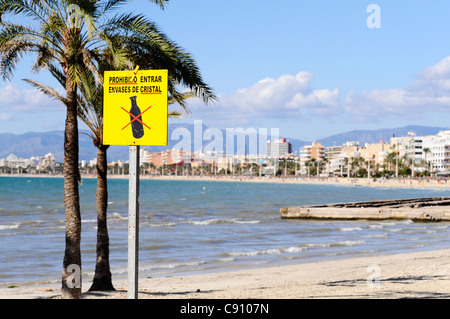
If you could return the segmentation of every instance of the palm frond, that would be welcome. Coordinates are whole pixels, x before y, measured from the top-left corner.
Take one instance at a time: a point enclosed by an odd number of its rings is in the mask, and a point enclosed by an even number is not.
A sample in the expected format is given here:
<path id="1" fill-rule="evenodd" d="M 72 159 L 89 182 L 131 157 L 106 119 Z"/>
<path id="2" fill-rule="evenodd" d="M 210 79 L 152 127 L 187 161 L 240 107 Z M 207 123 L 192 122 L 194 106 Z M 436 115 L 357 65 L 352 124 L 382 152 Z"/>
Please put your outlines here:
<path id="1" fill-rule="evenodd" d="M 122 35 L 123 40 L 122 45 L 127 51 L 134 63 L 145 69 L 157 69 L 161 68 L 168 69 L 170 77 L 180 84 L 187 87 L 206 104 L 217 101 L 217 98 L 210 87 L 204 81 L 195 60 L 186 52 L 180 47 L 166 37 L 151 21 L 139 16 L 123 15 L 121 23 L 126 23 L 129 27 L 129 31 L 134 33 Z"/>
<path id="2" fill-rule="evenodd" d="M 182 119 L 183 117 L 182 118 L 182 113 L 180 112 L 175 111 L 171 111 L 169 112 L 168 113 L 168 117 L 171 118 L 177 118 Z"/>
<path id="3" fill-rule="evenodd" d="M 47 1 L 32 0 L 28 1 L 24 0 L 0 0 L 0 17 L 2 18 L 4 14 L 23 15 L 28 18 L 40 20 L 42 22 L 46 21 L 45 17 L 49 14 L 49 10 L 50 6 L 45 5 Z M 53 5 L 55 1 L 51 1 Z"/>
<path id="4" fill-rule="evenodd" d="M 67 99 L 61 95 L 53 88 L 43 84 L 30 79 L 22 79 L 25 81 L 29 83 L 43 93 L 48 96 L 63 103 L 65 106 L 67 103 Z"/>

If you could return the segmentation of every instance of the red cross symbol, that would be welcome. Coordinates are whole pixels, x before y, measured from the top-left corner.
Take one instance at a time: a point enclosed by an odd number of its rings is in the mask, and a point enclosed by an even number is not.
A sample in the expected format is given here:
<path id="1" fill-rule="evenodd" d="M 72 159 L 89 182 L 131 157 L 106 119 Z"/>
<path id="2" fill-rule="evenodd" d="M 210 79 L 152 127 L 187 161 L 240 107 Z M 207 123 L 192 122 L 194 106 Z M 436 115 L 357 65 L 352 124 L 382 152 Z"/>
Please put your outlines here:
<path id="1" fill-rule="evenodd" d="M 151 106 L 150 106 L 142 112 L 136 116 L 135 116 L 122 107 L 121 108 L 132 117 L 133 117 L 133 120 L 132 120 L 125 126 L 121 129 L 123 130 L 129 125 L 135 121 L 136 120 L 138 121 L 149 129 L 151 129 L 151 128 L 141 121 L 138 117 L 143 115 L 147 110 L 151 108 Z"/>

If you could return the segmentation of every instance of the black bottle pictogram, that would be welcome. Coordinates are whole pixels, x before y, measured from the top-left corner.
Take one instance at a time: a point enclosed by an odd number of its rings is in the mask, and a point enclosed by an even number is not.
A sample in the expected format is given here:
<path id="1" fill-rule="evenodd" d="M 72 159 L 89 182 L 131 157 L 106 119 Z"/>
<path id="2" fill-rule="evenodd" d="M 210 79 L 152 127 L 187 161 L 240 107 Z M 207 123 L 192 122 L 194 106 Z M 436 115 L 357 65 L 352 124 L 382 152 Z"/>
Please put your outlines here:
<path id="1" fill-rule="evenodd" d="M 136 96 L 132 96 L 131 98 L 130 96 L 131 102 L 131 108 L 130 113 L 136 117 L 138 118 L 136 119 L 130 115 L 130 119 L 132 122 L 131 124 L 133 137 L 138 139 L 143 137 L 144 133 L 144 130 L 142 122 L 141 110 L 140 109 L 137 105 L 136 100 Z"/>

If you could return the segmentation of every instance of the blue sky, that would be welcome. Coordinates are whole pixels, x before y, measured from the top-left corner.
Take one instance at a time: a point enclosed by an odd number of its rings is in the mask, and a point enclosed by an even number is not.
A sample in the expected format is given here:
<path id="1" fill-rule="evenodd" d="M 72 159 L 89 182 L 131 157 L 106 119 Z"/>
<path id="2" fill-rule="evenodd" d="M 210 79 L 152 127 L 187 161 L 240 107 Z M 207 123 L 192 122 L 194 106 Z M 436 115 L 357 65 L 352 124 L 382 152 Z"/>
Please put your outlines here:
<path id="1" fill-rule="evenodd" d="M 170 122 L 201 120 L 210 127 L 229 128 L 279 128 L 281 136 L 312 140 L 355 129 L 373 129 L 398 127 L 413 124 L 447 127 L 450 109 L 450 7 L 450 2 L 442 0 L 354 1 L 348 0 L 338 1 L 328 0 L 306 1 L 292 0 L 278 1 L 272 0 L 222 1 L 200 0 L 171 0 L 164 11 L 144 0 L 133 1 L 122 9 L 142 12 L 158 24 L 161 30 L 195 57 L 205 80 L 221 99 L 217 104 L 205 106 L 195 99 L 189 101 L 193 117 Z M 29 74 L 30 61 L 24 60 L 11 83 L 1 83 L 0 96 L 0 132 L 23 133 L 29 131 L 45 131 L 64 128 L 64 108 L 40 95 L 20 79 L 26 77 L 46 79 L 44 75 Z M 379 5 L 381 22 L 380 28 L 369 28 L 366 22 L 372 12 L 366 12 L 370 3 Z"/>

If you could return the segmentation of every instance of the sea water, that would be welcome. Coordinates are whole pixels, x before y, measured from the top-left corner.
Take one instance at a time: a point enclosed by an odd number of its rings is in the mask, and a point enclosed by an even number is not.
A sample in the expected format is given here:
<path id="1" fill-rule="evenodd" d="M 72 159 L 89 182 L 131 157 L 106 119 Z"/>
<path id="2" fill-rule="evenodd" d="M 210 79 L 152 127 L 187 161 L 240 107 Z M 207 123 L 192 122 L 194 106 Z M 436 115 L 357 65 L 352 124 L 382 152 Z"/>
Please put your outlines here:
<path id="1" fill-rule="evenodd" d="M 339 202 L 438 196 L 449 196 L 450 191 L 445 189 L 378 188 L 347 186 L 270 183 L 140 179 L 139 276 L 143 278 L 223 271 L 306 262 L 328 259 L 449 248 L 450 244 L 450 223 L 417 223 L 410 221 L 316 221 L 280 219 L 280 207 Z M 60 283 L 65 240 L 63 178 L 0 177 L 0 288 L 12 285 Z M 113 280 L 127 278 L 128 179 L 108 179 L 108 227 L 110 239 L 110 261 Z M 83 179 L 80 189 L 82 224 L 82 237 L 81 242 L 83 282 L 92 280 L 96 256 L 96 179 Z"/>

